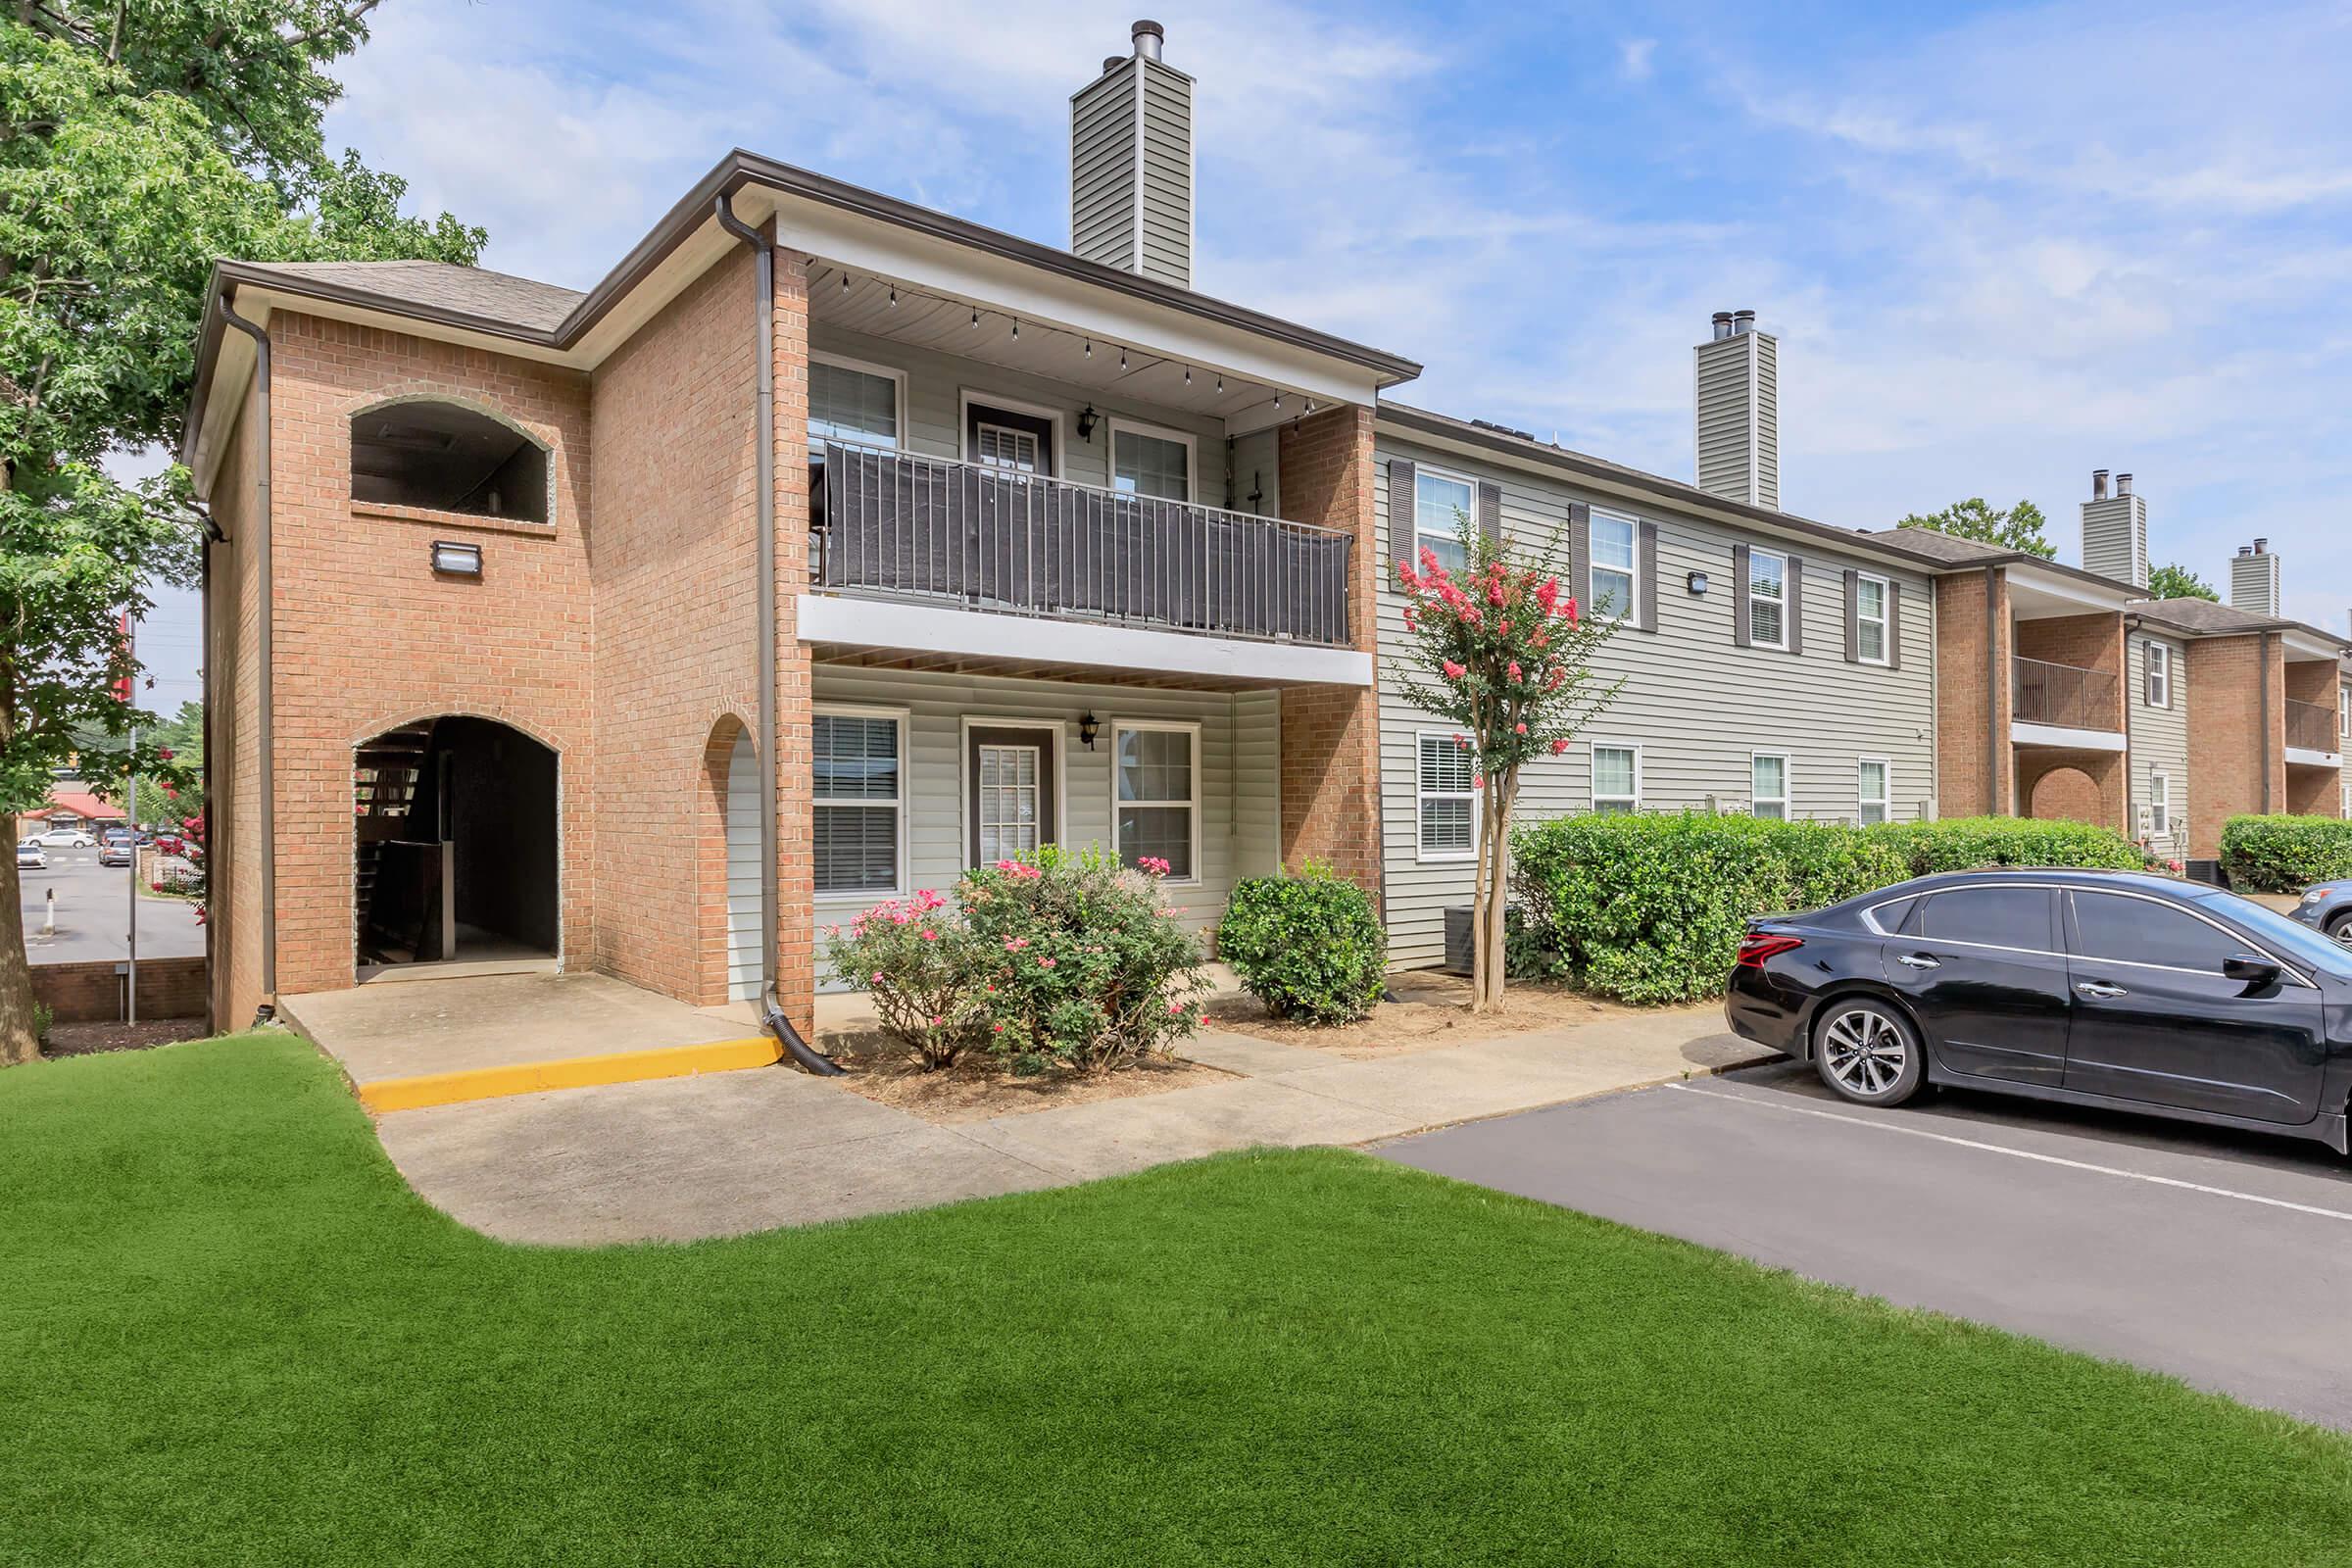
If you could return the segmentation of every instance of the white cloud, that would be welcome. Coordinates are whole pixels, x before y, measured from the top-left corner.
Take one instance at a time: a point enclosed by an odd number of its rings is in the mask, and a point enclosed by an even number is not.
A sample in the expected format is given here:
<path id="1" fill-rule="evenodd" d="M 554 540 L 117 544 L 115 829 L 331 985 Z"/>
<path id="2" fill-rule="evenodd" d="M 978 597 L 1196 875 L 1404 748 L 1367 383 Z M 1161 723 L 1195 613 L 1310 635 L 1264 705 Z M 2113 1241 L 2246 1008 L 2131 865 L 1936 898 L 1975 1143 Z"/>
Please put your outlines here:
<path id="1" fill-rule="evenodd" d="M 1654 57 L 1658 42 L 1655 38 L 1642 37 L 1621 40 L 1618 46 L 1620 74 L 1629 81 L 1640 82 L 1648 80 L 1654 73 Z"/>

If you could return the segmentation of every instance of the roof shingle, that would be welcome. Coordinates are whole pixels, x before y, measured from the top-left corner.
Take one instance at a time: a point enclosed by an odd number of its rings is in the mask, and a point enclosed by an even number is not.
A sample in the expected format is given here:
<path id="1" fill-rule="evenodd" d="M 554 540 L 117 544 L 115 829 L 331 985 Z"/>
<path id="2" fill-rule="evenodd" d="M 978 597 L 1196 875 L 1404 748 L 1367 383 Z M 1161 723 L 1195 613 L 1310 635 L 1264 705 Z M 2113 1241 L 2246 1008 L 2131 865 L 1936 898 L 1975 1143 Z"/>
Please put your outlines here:
<path id="1" fill-rule="evenodd" d="M 464 313 L 486 320 L 539 332 L 552 332 L 584 297 L 580 292 L 522 277 L 451 264 L 417 261 L 256 264 L 253 270 L 305 279 L 382 298 L 389 303 Z"/>

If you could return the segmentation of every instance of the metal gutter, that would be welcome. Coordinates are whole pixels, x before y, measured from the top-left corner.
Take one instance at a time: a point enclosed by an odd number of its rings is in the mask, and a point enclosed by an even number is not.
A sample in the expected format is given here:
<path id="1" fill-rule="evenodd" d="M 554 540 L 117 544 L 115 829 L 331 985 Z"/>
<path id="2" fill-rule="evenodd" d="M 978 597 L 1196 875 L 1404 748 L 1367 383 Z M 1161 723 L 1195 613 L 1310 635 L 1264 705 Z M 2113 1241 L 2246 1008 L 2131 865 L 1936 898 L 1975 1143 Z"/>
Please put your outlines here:
<path id="1" fill-rule="evenodd" d="M 276 989 L 275 972 L 276 946 L 272 642 L 273 608 L 270 406 L 271 359 L 270 338 L 263 327 L 236 314 L 225 289 L 215 296 L 223 322 L 247 334 L 255 345 L 256 492 L 256 518 L 251 546 L 257 553 L 258 603 L 257 615 L 257 738 L 259 802 L 256 824 L 260 851 L 260 897 L 262 908 L 262 1017 L 273 1014 Z M 208 814 L 208 836 L 217 827 Z"/>
<path id="2" fill-rule="evenodd" d="M 2011 751 L 2010 736 L 2002 732 L 1998 722 L 2004 679 L 1998 635 L 2000 612 L 1995 591 L 2002 584 L 2001 566 L 1987 564 L 1984 567 L 1987 716 L 1986 760 L 1986 815 L 2000 816 L 1998 798 L 2001 763 Z M 2014 815 L 2017 804 L 2013 797 L 2011 810 Z"/>
<path id="3" fill-rule="evenodd" d="M 762 1023 L 799 1065 L 818 1075 L 840 1075 L 845 1070 L 810 1048 L 799 1034 L 780 1004 L 777 952 L 780 934 L 777 826 L 779 740 L 775 524 L 774 246 L 767 236 L 744 223 L 732 211 L 729 195 L 714 196 L 711 212 L 722 228 L 752 248 L 759 298 L 756 340 L 757 585 L 758 692 Z"/>
<path id="4" fill-rule="evenodd" d="M 2275 808 L 2272 781 L 2272 750 L 2270 736 L 2272 705 L 2269 675 L 2274 633 L 2266 630 L 2260 634 L 2258 675 L 2259 708 L 2261 742 L 2259 753 L 2261 771 L 2261 797 L 2263 814 L 2271 814 Z M 2283 751 L 2283 737 L 2280 744 L 2281 755 Z"/>

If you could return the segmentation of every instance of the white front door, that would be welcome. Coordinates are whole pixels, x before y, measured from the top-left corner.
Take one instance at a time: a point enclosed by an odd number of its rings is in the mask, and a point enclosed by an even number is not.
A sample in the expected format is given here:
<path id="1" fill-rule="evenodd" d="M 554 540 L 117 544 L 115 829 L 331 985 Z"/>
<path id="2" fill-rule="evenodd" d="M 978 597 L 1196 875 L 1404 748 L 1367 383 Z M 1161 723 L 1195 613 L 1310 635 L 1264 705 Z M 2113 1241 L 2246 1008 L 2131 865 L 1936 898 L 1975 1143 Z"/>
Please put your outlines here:
<path id="1" fill-rule="evenodd" d="M 1043 749 L 1034 745 L 984 744 L 978 747 L 978 829 L 980 864 L 1033 852 L 1039 847 L 1043 815 Z"/>

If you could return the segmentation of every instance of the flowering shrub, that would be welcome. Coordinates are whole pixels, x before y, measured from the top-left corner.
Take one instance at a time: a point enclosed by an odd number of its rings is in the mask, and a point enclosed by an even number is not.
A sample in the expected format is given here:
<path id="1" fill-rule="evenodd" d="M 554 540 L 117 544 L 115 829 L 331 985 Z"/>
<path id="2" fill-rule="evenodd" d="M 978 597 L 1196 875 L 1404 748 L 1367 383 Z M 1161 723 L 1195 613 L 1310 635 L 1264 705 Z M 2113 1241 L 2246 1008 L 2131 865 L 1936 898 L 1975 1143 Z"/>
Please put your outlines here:
<path id="1" fill-rule="evenodd" d="M 1057 1064 L 1092 1073 L 1114 1070 L 1171 1047 L 1197 1028 L 1207 981 L 1198 970 L 1202 956 L 1197 940 L 1177 924 L 1158 887 L 1167 865 L 1130 870 L 1097 848 L 1075 853 L 1048 845 L 1028 858 L 1003 860 L 965 873 L 958 894 L 982 980 L 977 1001 L 984 1044 L 1025 1074 Z"/>
<path id="2" fill-rule="evenodd" d="M 1270 1015 L 1319 1024 L 1344 1023 L 1366 1017 L 1386 986 L 1386 934 L 1368 893 L 1312 860 L 1297 874 L 1245 878 L 1235 886 L 1217 932 L 1217 956 L 1235 970 L 1245 987 L 1263 1002 Z"/>
<path id="3" fill-rule="evenodd" d="M 846 924 L 826 927 L 827 955 L 838 976 L 871 996 L 886 1034 L 914 1052 L 927 1071 L 951 1066 L 979 1036 L 981 984 L 971 933 L 941 895 L 923 889 L 909 899 L 885 901 Z"/>

